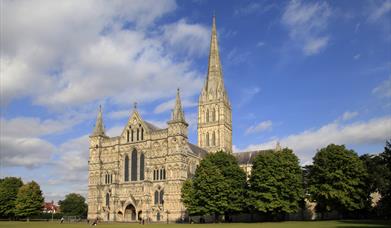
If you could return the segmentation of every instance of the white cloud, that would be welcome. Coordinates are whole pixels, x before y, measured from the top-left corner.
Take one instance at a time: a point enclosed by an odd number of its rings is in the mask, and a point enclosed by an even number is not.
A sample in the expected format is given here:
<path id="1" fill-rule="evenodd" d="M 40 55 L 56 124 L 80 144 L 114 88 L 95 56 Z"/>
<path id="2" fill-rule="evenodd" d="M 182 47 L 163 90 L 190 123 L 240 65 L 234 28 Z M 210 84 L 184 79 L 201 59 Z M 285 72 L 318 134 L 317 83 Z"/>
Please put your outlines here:
<path id="1" fill-rule="evenodd" d="M 249 126 L 251 127 L 247 128 L 246 133 L 247 134 L 263 132 L 263 131 L 270 130 L 272 127 L 272 121 L 268 120 L 266 121 L 260 122 L 260 123 L 254 126 Z"/>
<path id="2" fill-rule="evenodd" d="M 266 43 L 261 41 L 257 43 L 256 46 L 259 47 L 263 47 L 265 44 Z"/>
<path id="3" fill-rule="evenodd" d="M 372 90 L 372 93 L 377 95 L 381 97 L 387 97 L 385 98 L 391 97 L 391 78 L 384 81 L 379 85 Z"/>
<path id="4" fill-rule="evenodd" d="M 50 135 L 59 134 L 70 129 L 74 126 L 87 118 L 91 117 L 90 113 L 79 113 L 76 117 L 72 112 L 66 115 L 61 115 L 56 119 L 49 119 L 43 120 L 39 118 L 31 117 L 18 117 L 10 119 L 0 118 L 0 155 L 1 165 L 9 167 L 10 166 L 24 166 L 28 168 L 35 168 L 45 164 L 51 163 L 52 156 L 58 149 L 51 143 L 40 137 Z"/>
<path id="5" fill-rule="evenodd" d="M 125 127 L 126 126 L 116 126 L 112 127 L 106 130 L 106 135 L 110 136 L 108 137 L 113 137 L 120 136 Z"/>
<path id="6" fill-rule="evenodd" d="M 48 163 L 51 159 L 51 155 L 55 152 L 55 147 L 47 141 L 37 138 L 30 137 L 28 138 L 19 138 L 3 136 L 0 139 L 0 160 L 1 166 L 5 167 L 12 166 L 23 166 L 29 168 L 39 167 L 40 165 Z"/>
<path id="7" fill-rule="evenodd" d="M 391 2 L 387 0 L 384 1 L 380 4 L 382 5 L 377 5 L 374 7 L 372 9 L 368 18 L 369 21 L 372 22 L 378 21 L 381 18 L 391 11 Z"/>
<path id="8" fill-rule="evenodd" d="M 131 111 L 130 111 L 127 109 L 124 110 L 114 111 L 108 113 L 108 117 L 114 119 L 119 119 L 123 118 L 128 117 L 131 115 Z"/>
<path id="9" fill-rule="evenodd" d="M 175 98 L 170 100 L 169 100 L 160 104 L 154 109 L 154 113 L 162 113 L 173 109 L 175 105 Z M 181 99 L 181 103 L 183 108 L 190 107 L 194 107 L 198 105 L 198 103 L 187 99 Z"/>
<path id="10" fill-rule="evenodd" d="M 188 96 L 198 93 L 202 85 L 201 74 L 194 70 L 190 62 L 178 61 L 174 56 L 177 50 L 169 45 L 168 41 L 163 39 L 160 31 L 147 31 L 149 27 L 159 18 L 175 9 L 177 4 L 172 0 L 165 1 L 117 1 L 113 2 L 101 1 L 69 1 L 58 3 L 51 1 L 3 1 L 1 26 L 3 35 L 1 41 L 2 53 L 0 57 L 1 69 L 1 101 L 3 105 L 12 100 L 27 96 L 31 97 L 34 103 L 54 108 L 64 108 L 75 107 L 97 101 L 108 101 L 120 104 L 129 104 L 135 101 L 146 102 L 168 97 L 167 91 L 174 91 L 178 87 L 183 87 Z M 200 45 L 208 46 L 208 40 L 204 40 L 205 29 L 201 26 L 181 21 L 172 25 L 173 31 L 184 32 L 181 37 L 173 36 L 172 40 L 191 39 L 198 42 L 197 51 L 201 50 Z M 193 44 L 186 49 L 191 52 L 197 52 Z"/>
<path id="11" fill-rule="evenodd" d="M 356 60 L 357 60 L 362 56 L 359 54 L 357 54 L 352 57 Z"/>
<path id="12" fill-rule="evenodd" d="M 325 125 L 317 129 L 312 129 L 296 134 L 291 135 L 277 139 L 274 139 L 264 143 L 250 145 L 246 148 L 240 151 L 274 148 L 276 141 L 279 141 L 283 147 L 288 147 L 293 149 L 300 159 L 302 164 L 307 164 L 311 162 L 312 158 L 315 154 L 316 150 L 326 146 L 331 143 L 339 144 L 362 145 L 370 145 L 380 143 L 384 143 L 391 135 L 391 117 L 383 117 L 372 119 L 366 122 L 355 122 L 344 126 L 336 121 Z"/>
<path id="13" fill-rule="evenodd" d="M 226 57 L 228 62 L 233 65 L 238 65 L 247 61 L 251 53 L 249 51 L 245 51 L 239 50 L 239 49 L 235 47 L 228 53 Z"/>
<path id="14" fill-rule="evenodd" d="M 210 30 L 204 26 L 197 24 L 189 24 L 183 19 L 176 23 L 168 25 L 163 27 L 164 33 L 163 37 L 167 41 L 169 45 L 176 49 L 184 52 L 190 55 L 195 55 L 197 56 L 206 54 L 209 46 L 210 34 Z"/>
<path id="15" fill-rule="evenodd" d="M 239 16 L 243 15 L 258 14 L 263 14 L 273 9 L 273 8 L 277 6 L 273 3 L 269 4 L 257 2 L 252 2 L 248 4 L 238 8 L 234 10 L 234 15 Z"/>
<path id="16" fill-rule="evenodd" d="M 325 34 L 325 29 L 327 28 L 328 20 L 331 14 L 331 10 L 327 2 L 305 3 L 299 0 L 293 0 L 295 1 L 290 1 L 285 10 L 282 17 L 282 23 L 288 28 L 290 37 L 295 43 L 299 45 L 305 55 L 312 55 L 320 53 L 327 45 L 329 41 L 329 36 Z"/>
<path id="17" fill-rule="evenodd" d="M 352 119 L 358 115 L 358 112 L 352 112 L 348 111 L 344 113 L 343 114 L 341 117 L 342 120 L 345 121 Z"/>
<path id="18" fill-rule="evenodd" d="M 328 43 L 329 38 L 327 37 L 319 37 L 321 38 L 309 39 L 308 41 L 305 45 L 303 50 L 306 55 L 311 55 L 318 54 Z"/>
<path id="19" fill-rule="evenodd" d="M 28 117 L 15 117 L 17 118 L 10 119 L 0 118 L 0 133 L 2 136 L 13 137 L 32 137 L 41 136 L 58 133 L 70 128 L 81 120 L 77 119 L 61 119 L 57 120 L 51 119 L 42 120 L 38 118 Z"/>
<path id="20" fill-rule="evenodd" d="M 246 104 L 252 100 L 261 90 L 259 87 L 249 87 L 251 88 L 247 88 L 241 91 L 241 98 L 239 102 L 238 103 L 238 107 L 239 107 Z"/>

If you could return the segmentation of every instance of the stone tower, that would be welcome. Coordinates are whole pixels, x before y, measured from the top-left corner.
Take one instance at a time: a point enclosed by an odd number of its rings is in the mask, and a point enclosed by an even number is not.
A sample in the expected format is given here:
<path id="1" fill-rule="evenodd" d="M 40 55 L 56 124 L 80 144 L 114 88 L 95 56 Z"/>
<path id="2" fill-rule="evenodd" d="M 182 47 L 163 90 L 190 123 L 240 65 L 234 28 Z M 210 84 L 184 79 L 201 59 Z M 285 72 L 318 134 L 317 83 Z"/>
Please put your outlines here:
<path id="1" fill-rule="evenodd" d="M 188 135 L 188 124 L 185 120 L 185 118 L 181 103 L 179 89 L 177 90 L 175 106 L 172 112 L 172 116 L 171 120 L 167 122 L 168 126 L 168 130 L 167 139 L 169 148 L 165 157 L 166 169 L 168 174 L 165 183 L 164 198 L 165 204 L 163 209 L 173 214 L 181 215 L 186 209 L 181 203 L 181 191 L 182 183 L 187 179 L 188 171 L 188 149 L 187 151 L 188 143 L 187 139 Z"/>
<path id="2" fill-rule="evenodd" d="M 210 152 L 214 152 L 221 150 L 231 153 L 232 151 L 232 114 L 230 102 L 224 85 L 222 68 L 220 60 L 217 36 L 215 18 L 213 15 L 211 39 L 207 77 L 199 98 L 198 113 L 198 146 Z"/>
<path id="3" fill-rule="evenodd" d="M 88 187 L 88 211 L 95 216 L 96 214 L 100 213 L 103 202 L 101 195 L 101 188 L 98 187 L 103 184 L 102 181 L 104 173 L 102 170 L 102 145 L 104 141 L 108 138 L 105 133 L 105 131 L 102 114 L 102 110 L 100 105 L 95 125 L 95 127 L 92 133 L 89 137 L 90 138 L 89 157 L 89 173 L 88 180 L 89 178 Z"/>

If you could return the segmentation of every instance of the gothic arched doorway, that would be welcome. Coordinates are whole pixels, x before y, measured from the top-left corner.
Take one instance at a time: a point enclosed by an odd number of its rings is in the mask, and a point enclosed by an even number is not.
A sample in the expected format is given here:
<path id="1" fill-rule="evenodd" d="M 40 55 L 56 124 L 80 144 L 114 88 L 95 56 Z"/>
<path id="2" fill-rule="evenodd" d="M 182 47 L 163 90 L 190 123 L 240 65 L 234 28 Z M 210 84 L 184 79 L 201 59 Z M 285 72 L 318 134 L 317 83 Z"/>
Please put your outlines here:
<path id="1" fill-rule="evenodd" d="M 130 204 L 125 208 L 124 217 L 124 221 L 135 221 L 136 219 L 136 211 L 135 207 L 131 204 Z"/>

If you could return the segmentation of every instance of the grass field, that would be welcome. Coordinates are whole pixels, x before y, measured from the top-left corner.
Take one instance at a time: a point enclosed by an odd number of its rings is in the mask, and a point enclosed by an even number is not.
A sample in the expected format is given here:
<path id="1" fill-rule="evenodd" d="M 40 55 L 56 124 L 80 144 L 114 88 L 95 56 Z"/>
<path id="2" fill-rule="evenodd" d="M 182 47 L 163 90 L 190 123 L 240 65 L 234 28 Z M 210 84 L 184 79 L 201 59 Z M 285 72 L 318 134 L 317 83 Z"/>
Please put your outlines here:
<path id="1" fill-rule="evenodd" d="M 391 221 L 380 221 L 348 220 L 342 220 L 338 221 L 297 221 L 281 222 L 249 223 L 241 223 L 219 224 L 145 224 L 147 225 L 120 223 L 106 224 L 102 223 L 95 227 L 118 228 L 140 228 L 144 227 L 155 228 L 167 228 L 171 227 L 176 228 L 253 228 L 257 227 L 262 228 L 275 228 L 279 227 L 288 228 L 317 228 L 342 227 L 346 228 L 355 227 L 376 227 L 380 228 L 387 227 L 391 227 Z M 63 224 L 48 222 L 0 222 L 0 228 L 70 228 L 74 228 L 91 227 L 90 225 L 82 223 L 76 224 Z"/>

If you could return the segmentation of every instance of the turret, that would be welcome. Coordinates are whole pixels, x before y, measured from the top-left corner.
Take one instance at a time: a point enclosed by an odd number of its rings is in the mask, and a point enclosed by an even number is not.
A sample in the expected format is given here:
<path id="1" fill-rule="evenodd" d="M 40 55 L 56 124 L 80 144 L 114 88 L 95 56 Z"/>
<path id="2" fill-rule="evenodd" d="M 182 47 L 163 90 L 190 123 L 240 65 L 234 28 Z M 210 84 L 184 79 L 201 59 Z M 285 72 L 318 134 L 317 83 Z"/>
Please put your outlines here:
<path id="1" fill-rule="evenodd" d="M 104 122 L 103 124 L 102 110 L 101 106 L 99 106 L 99 110 L 96 121 L 95 127 L 93 131 L 91 136 L 106 136 L 105 133 Z"/>
<path id="2" fill-rule="evenodd" d="M 177 91 L 175 105 L 172 114 L 171 120 L 167 122 L 168 124 L 168 130 L 169 136 L 173 136 L 180 135 L 186 138 L 187 138 L 188 132 L 188 124 L 185 119 L 184 113 L 182 108 L 180 96 L 180 91 L 178 87 Z"/>

